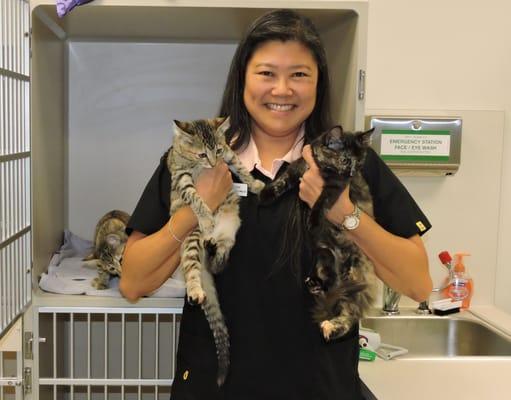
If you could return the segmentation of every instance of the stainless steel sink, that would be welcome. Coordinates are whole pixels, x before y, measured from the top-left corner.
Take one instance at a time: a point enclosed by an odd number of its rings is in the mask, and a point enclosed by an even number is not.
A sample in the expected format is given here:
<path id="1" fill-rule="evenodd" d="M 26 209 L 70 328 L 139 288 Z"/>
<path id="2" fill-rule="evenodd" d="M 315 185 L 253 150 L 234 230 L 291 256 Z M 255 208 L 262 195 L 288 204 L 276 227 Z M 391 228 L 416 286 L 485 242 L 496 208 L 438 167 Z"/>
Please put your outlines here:
<path id="1" fill-rule="evenodd" d="M 485 322 L 471 318 L 458 317 L 418 316 L 408 316 L 378 317 L 366 317 L 362 322 L 363 327 L 375 330 L 380 334 L 382 343 L 400 346 L 408 349 L 409 353 L 398 358 L 414 358 L 474 356 L 507 357 L 511 356 L 511 337 L 500 332 Z"/>

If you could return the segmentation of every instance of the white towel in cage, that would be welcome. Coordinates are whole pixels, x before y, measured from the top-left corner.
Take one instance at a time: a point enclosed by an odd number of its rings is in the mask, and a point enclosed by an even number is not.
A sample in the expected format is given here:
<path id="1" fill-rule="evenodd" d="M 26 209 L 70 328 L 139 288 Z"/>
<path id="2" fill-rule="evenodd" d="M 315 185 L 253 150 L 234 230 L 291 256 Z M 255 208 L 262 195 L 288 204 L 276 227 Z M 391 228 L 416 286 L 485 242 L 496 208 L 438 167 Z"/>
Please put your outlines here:
<path id="1" fill-rule="evenodd" d="M 64 233 L 64 242 L 58 252 L 56 252 L 50 261 L 47 272 L 42 274 L 39 283 L 40 288 L 44 291 L 61 294 L 81 294 L 95 296 L 122 297 L 118 289 L 119 281 L 119 277 L 113 277 L 109 283 L 109 288 L 102 290 L 98 290 L 92 287 L 91 282 L 97 275 L 97 269 L 89 267 L 84 264 L 83 258 L 92 252 L 92 242 L 83 239 L 66 230 Z M 151 293 L 150 297 L 184 297 L 185 293 L 185 286 L 181 271 L 178 269 L 160 288 Z"/>

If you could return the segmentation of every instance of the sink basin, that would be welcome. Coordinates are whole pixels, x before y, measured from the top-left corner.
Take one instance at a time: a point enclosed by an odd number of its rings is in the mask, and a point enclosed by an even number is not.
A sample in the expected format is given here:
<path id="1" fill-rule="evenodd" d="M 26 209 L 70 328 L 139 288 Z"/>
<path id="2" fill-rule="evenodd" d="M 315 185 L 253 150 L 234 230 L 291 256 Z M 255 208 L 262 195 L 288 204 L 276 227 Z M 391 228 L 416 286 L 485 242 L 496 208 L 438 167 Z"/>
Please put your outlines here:
<path id="1" fill-rule="evenodd" d="M 396 316 L 394 317 L 368 317 L 362 320 L 362 326 L 377 331 L 381 337 L 381 342 L 406 348 L 409 352 L 399 358 L 449 357 L 468 356 L 511 356 L 511 338 L 499 332 L 484 322 L 456 317 L 451 318 L 432 316 Z"/>

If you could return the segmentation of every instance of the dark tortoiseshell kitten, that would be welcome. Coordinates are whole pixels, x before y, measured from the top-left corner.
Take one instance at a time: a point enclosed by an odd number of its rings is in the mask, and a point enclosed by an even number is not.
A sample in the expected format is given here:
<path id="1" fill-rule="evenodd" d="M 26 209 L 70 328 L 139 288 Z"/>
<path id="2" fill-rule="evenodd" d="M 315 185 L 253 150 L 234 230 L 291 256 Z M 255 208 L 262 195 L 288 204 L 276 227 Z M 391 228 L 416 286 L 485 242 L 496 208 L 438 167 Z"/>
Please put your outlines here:
<path id="1" fill-rule="evenodd" d="M 328 340 L 342 336 L 362 317 L 374 301 L 374 287 L 375 279 L 373 265 L 357 245 L 348 238 L 345 230 L 329 222 L 325 216 L 346 187 L 350 184 L 350 199 L 369 215 L 373 214 L 372 201 L 368 186 L 361 173 L 372 131 L 351 133 L 345 131 L 339 126 L 335 126 L 310 143 L 313 157 L 324 181 L 324 189 L 312 209 L 306 208 L 304 217 L 299 214 L 290 217 L 299 219 L 298 225 L 305 233 L 299 237 L 309 237 L 314 259 L 313 268 L 305 282 L 315 301 L 313 313 L 314 320 L 320 325 L 324 338 Z M 308 167 L 304 159 L 300 158 L 289 165 L 285 172 L 265 188 L 260 194 L 262 204 L 271 202 L 290 189 L 298 186 L 300 179 Z"/>

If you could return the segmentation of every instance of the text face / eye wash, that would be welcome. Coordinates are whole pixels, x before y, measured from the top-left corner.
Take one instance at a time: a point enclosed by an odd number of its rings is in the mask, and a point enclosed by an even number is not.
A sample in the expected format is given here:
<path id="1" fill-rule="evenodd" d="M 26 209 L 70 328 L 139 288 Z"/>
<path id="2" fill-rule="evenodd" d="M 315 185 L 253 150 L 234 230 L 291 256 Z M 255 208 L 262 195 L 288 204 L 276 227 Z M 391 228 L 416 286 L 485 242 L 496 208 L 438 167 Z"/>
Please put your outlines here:
<path id="1" fill-rule="evenodd" d="M 450 135 L 448 131 L 440 131 L 433 134 L 429 133 L 425 134 L 409 133 L 387 133 L 383 130 L 381 138 L 381 156 L 392 155 L 398 155 L 431 156 L 448 157 L 450 153 Z"/>

